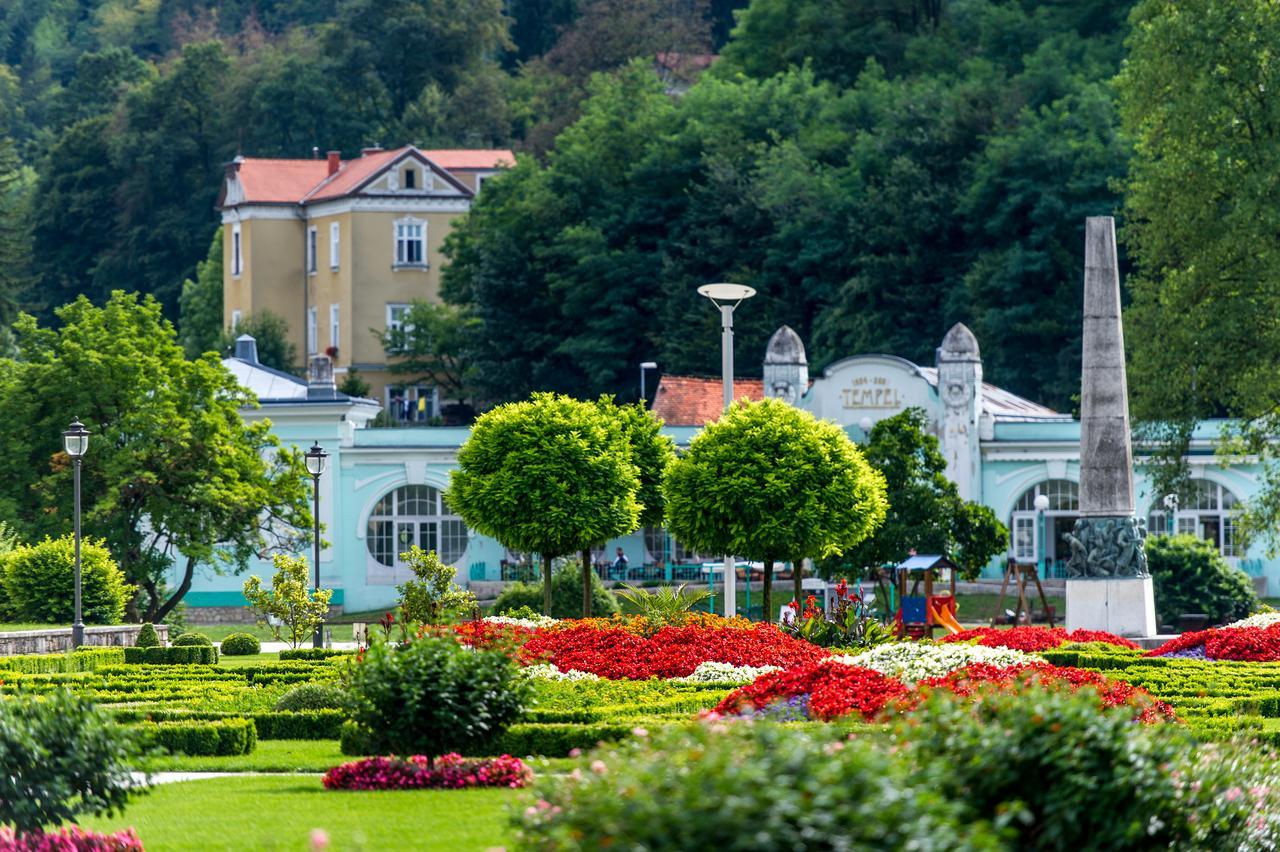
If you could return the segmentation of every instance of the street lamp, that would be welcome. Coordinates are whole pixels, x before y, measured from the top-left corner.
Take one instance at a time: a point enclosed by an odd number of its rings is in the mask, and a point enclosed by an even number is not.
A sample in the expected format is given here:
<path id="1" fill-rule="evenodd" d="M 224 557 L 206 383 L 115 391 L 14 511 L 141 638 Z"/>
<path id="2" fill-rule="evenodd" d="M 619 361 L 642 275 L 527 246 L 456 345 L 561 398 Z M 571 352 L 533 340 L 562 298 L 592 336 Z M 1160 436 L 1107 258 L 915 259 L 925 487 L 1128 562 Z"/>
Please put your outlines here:
<path id="1" fill-rule="evenodd" d="M 82 458 L 87 450 L 90 433 L 76 417 L 63 433 L 64 449 L 73 461 L 74 503 L 74 621 L 72 627 L 72 649 L 80 647 L 84 640 L 84 628 L 82 608 L 81 535 L 81 468 Z"/>
<path id="2" fill-rule="evenodd" d="M 1038 575 L 1044 578 L 1046 554 L 1046 518 L 1045 513 L 1050 504 L 1049 498 L 1043 493 L 1037 495 L 1032 503 L 1037 513 L 1038 527 Z"/>
<path id="3" fill-rule="evenodd" d="M 325 469 L 328 455 L 318 442 L 313 442 L 313 446 L 304 454 L 306 467 L 313 479 L 313 560 L 315 581 L 314 585 L 317 592 L 320 588 L 320 530 L 319 507 L 319 480 Z M 323 648 L 323 625 L 316 627 L 313 643 L 315 648 Z"/>
<path id="4" fill-rule="evenodd" d="M 733 359 L 733 313 L 738 304 L 755 295 L 756 291 L 751 287 L 729 283 L 713 283 L 699 287 L 697 292 L 711 300 L 721 312 L 722 336 L 722 368 L 723 406 L 726 413 L 732 404 L 734 372 Z M 733 617 L 736 613 L 736 569 L 733 556 L 725 555 L 724 562 L 725 603 L 724 610 L 725 617 Z M 748 567 L 747 582 L 750 583 L 750 568 Z"/>
<path id="5" fill-rule="evenodd" d="M 873 421 L 869 416 L 865 416 L 860 420 L 859 425 L 864 435 L 864 439 L 869 441 L 870 433 L 874 425 Z"/>
<path id="6" fill-rule="evenodd" d="M 1166 511 L 1166 530 L 1169 535 L 1173 535 L 1175 531 L 1175 517 L 1179 501 L 1177 493 L 1172 493 L 1164 496 L 1163 501 Z"/>
<path id="7" fill-rule="evenodd" d="M 647 404 L 646 381 L 646 374 L 648 370 L 657 370 L 658 366 L 656 362 L 650 361 L 646 361 L 639 364 L 640 372 L 640 401 L 642 405 Z"/>

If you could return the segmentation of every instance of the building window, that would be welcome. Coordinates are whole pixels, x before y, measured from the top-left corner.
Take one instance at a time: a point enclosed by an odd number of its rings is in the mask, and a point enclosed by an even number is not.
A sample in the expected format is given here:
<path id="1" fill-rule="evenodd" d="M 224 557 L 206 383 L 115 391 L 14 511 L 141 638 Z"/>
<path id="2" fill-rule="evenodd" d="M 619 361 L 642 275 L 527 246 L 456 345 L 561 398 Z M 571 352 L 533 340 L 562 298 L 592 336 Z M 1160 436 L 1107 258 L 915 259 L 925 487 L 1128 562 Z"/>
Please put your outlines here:
<path id="1" fill-rule="evenodd" d="M 386 328 L 387 332 L 403 330 L 407 332 L 412 330 L 412 326 L 405 323 L 410 309 L 410 305 L 401 303 L 388 303 L 386 306 Z"/>
<path id="2" fill-rule="evenodd" d="M 231 328 L 233 332 L 237 331 L 241 322 L 242 316 L 242 310 L 236 309 L 231 312 Z"/>
<path id="3" fill-rule="evenodd" d="M 408 219 L 395 222 L 395 266 L 425 267 L 425 223 L 415 219 Z"/>
<path id="4" fill-rule="evenodd" d="M 381 565 L 396 568 L 404 567 L 399 556 L 415 545 L 426 551 L 435 551 L 443 563 L 450 564 L 458 562 L 466 552 L 469 536 L 465 523 L 450 510 L 439 488 L 422 485 L 411 485 L 398 488 L 384 496 L 376 505 L 368 521 L 367 538 L 369 553 Z"/>
<path id="5" fill-rule="evenodd" d="M 643 535 L 648 561 L 655 564 L 664 564 L 668 562 L 677 565 L 701 563 L 718 557 L 700 554 L 684 545 L 668 534 L 665 528 L 660 526 L 648 526 L 643 528 Z M 606 548 L 605 559 L 611 562 L 613 553 Z"/>
<path id="6" fill-rule="evenodd" d="M 1015 561 L 1026 564 L 1037 564 L 1043 554 L 1047 577 L 1065 577 L 1065 566 L 1071 553 L 1063 536 L 1072 532 L 1079 515 L 1079 484 L 1062 478 L 1041 482 L 1024 492 L 1016 503 L 1009 524 L 1011 535 L 1009 554 Z M 1035 508 L 1035 500 L 1041 494 L 1049 500 L 1042 520 Z"/>
<path id="7" fill-rule="evenodd" d="M 1211 542 L 1225 558 L 1243 558 L 1245 548 L 1239 532 L 1239 507 L 1237 497 L 1228 489 L 1212 481 L 1204 479 L 1192 479 L 1189 484 L 1189 494 L 1181 495 L 1174 509 L 1172 524 L 1164 497 L 1154 501 L 1148 517 L 1148 532 L 1152 535 L 1167 535 L 1172 529 L 1178 534 L 1194 535 Z"/>
<path id="8" fill-rule="evenodd" d="M 409 167 L 404 170 L 404 187 L 407 189 L 416 189 L 416 169 Z"/>
<path id="9" fill-rule="evenodd" d="M 317 227 L 311 226 L 308 230 L 307 236 L 306 259 L 307 271 L 314 274 L 317 270 Z"/>
<path id="10" fill-rule="evenodd" d="M 428 422 L 438 415 L 438 398 L 435 389 L 429 386 L 419 386 L 387 386 L 386 391 L 386 413 L 392 422 L 398 424 L 411 424 Z"/>
<path id="11" fill-rule="evenodd" d="M 340 304 L 331 304 L 330 308 L 329 317 L 330 329 L 329 327 L 330 346 L 335 348 L 339 347 L 340 331 Z"/>
<path id="12" fill-rule="evenodd" d="M 234 277 L 240 277 L 243 270 L 242 243 L 242 238 L 241 225 L 235 222 L 232 229 L 232 273 Z"/>
<path id="13" fill-rule="evenodd" d="M 317 337 L 318 333 L 317 326 L 317 307 L 309 307 L 307 314 L 307 349 L 308 355 L 314 355 L 317 351 Z"/>
<path id="14" fill-rule="evenodd" d="M 340 224 L 335 222 L 330 224 L 330 265 L 331 269 L 338 269 L 340 262 Z"/>

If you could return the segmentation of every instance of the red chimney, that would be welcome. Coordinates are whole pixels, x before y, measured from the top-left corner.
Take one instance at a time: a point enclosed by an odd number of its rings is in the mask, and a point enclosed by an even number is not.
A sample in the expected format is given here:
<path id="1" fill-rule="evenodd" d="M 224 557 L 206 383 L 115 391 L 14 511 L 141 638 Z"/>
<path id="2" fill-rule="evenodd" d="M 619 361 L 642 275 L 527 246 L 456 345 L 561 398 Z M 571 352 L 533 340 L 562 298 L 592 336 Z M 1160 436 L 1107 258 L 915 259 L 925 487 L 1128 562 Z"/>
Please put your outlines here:
<path id="1" fill-rule="evenodd" d="M 329 151 L 327 153 L 328 175 L 332 175 L 340 169 L 341 165 L 341 156 L 340 151 Z"/>

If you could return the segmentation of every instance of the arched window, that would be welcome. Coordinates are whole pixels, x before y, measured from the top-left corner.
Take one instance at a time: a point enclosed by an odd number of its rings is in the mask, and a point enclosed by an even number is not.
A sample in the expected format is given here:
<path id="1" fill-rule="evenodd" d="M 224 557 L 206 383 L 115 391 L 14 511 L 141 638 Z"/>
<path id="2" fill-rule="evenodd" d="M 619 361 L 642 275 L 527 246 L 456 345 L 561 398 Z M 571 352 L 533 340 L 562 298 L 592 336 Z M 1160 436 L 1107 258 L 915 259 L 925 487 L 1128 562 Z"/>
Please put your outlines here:
<path id="1" fill-rule="evenodd" d="M 1052 479 L 1038 483 L 1024 492 L 1015 504 L 1009 523 L 1011 536 L 1010 554 L 1016 561 L 1029 564 L 1038 562 L 1043 555 L 1047 577 L 1061 576 L 1069 553 L 1061 537 L 1072 530 L 1079 513 L 1079 487 L 1077 482 L 1064 479 Z M 1035 507 L 1036 498 L 1042 495 L 1048 499 L 1048 507 L 1041 518 Z"/>
<path id="2" fill-rule="evenodd" d="M 1207 479 L 1192 479 L 1189 484 L 1189 493 L 1179 498 L 1171 507 L 1164 497 L 1154 502 L 1148 517 L 1148 532 L 1153 535 L 1164 535 L 1172 533 L 1195 535 L 1213 543 L 1224 557 L 1243 557 L 1244 550 L 1237 531 L 1239 509 L 1238 498 L 1227 488 Z"/>
<path id="3" fill-rule="evenodd" d="M 450 510 L 439 488 L 422 485 L 406 485 L 386 494 L 376 505 L 369 519 L 367 538 L 369 553 L 381 565 L 392 568 L 400 564 L 399 555 L 415 544 L 424 550 L 435 551 L 443 563 L 454 564 L 463 557 L 468 545 L 468 531 L 464 522 Z"/>
<path id="4" fill-rule="evenodd" d="M 706 561 L 709 557 L 705 557 L 686 547 L 668 534 L 663 526 L 649 526 L 643 528 L 643 534 L 647 555 L 647 561 L 655 564 L 670 561 L 674 564 L 687 564 Z"/>

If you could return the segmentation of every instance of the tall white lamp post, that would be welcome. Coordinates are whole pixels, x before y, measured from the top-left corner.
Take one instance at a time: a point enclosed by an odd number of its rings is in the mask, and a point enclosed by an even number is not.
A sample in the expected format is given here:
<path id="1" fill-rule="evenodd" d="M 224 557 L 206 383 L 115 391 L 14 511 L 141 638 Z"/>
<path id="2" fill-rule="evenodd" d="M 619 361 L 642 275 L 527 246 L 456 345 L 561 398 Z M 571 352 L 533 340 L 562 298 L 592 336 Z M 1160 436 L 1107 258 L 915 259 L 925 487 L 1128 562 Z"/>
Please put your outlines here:
<path id="1" fill-rule="evenodd" d="M 699 287 L 697 292 L 711 300 L 720 311 L 722 328 L 722 363 L 723 407 L 726 412 L 732 404 L 734 396 L 733 329 L 733 312 L 742 301 L 755 295 L 756 291 L 751 287 L 729 283 L 713 283 Z M 725 555 L 724 560 L 724 593 L 725 597 L 724 612 L 725 617 L 733 617 L 736 613 L 736 568 L 733 555 Z M 749 568 L 746 582 L 750 583 Z"/>
<path id="2" fill-rule="evenodd" d="M 1037 513 L 1038 527 L 1037 535 L 1038 539 L 1038 573 L 1040 577 L 1045 577 L 1046 547 L 1046 512 L 1050 504 L 1049 498 L 1043 493 L 1036 496 L 1033 504 Z"/>
<path id="3" fill-rule="evenodd" d="M 73 461 L 74 503 L 74 619 L 72 627 L 72 649 L 80 647 L 84 641 L 84 628 L 82 606 L 81 533 L 81 467 L 82 459 L 87 450 L 90 433 L 78 419 L 74 418 L 68 429 L 63 432 L 64 448 Z"/>

